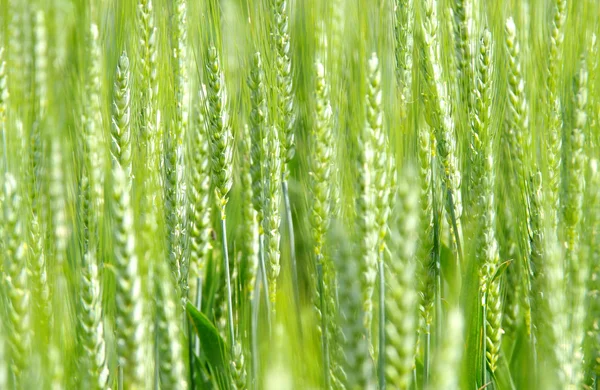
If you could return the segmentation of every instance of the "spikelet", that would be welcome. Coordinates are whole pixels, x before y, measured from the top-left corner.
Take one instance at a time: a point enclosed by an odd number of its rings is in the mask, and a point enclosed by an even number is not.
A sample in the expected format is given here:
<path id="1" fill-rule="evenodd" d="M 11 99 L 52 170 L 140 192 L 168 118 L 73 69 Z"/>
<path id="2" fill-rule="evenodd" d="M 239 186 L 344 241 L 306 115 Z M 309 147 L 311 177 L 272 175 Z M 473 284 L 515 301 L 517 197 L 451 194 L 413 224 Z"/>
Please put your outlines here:
<path id="1" fill-rule="evenodd" d="M 585 361 L 587 365 L 587 384 L 591 385 L 591 379 L 600 375 L 600 192 L 600 169 L 598 159 L 591 159 L 590 164 L 590 180 L 587 186 L 588 198 L 585 203 L 589 206 L 590 213 L 587 216 L 585 225 L 589 227 L 587 236 L 589 240 L 588 258 L 591 260 L 588 293 L 589 304 L 586 314 L 586 322 L 587 338 L 583 345 L 587 345 Z"/>
<path id="2" fill-rule="evenodd" d="M 269 288 L 269 296 L 273 311 L 275 310 L 276 294 L 277 290 L 276 285 L 280 270 L 280 241 L 281 237 L 280 233 L 281 213 L 281 177 L 282 161 L 278 158 L 280 145 L 277 130 L 274 126 L 267 127 L 266 144 L 266 151 L 265 156 L 270 156 L 267 160 L 265 170 L 265 175 L 267 186 L 265 189 L 263 229 L 265 236 L 265 259 L 267 266 L 267 272 Z"/>
<path id="3" fill-rule="evenodd" d="M 463 345 L 462 345 L 464 321 L 462 315 L 458 309 L 452 309 L 446 316 L 443 336 L 440 347 L 434 357 L 432 365 L 432 377 L 427 390 L 455 390 L 459 389 L 459 384 L 457 372 L 459 373 L 462 356 Z"/>
<path id="4" fill-rule="evenodd" d="M 251 92 L 250 138 L 251 136 L 251 162 L 252 192 L 253 197 L 252 202 L 254 208 L 257 213 L 257 218 L 260 232 L 263 232 L 264 207 L 266 191 L 265 182 L 266 143 L 265 139 L 267 131 L 268 114 L 261 55 L 258 51 L 253 57 L 253 61 L 250 75 L 247 82 Z"/>
<path id="5" fill-rule="evenodd" d="M 80 369 L 86 373 L 83 377 L 83 383 L 87 388 L 98 389 L 104 389 L 108 387 L 108 373 L 106 347 L 104 337 L 104 328 L 99 270 L 98 268 L 97 243 L 95 229 L 89 225 L 93 215 L 91 211 L 93 199 L 93 191 L 89 186 L 88 170 L 84 168 L 81 180 L 80 198 L 81 196 L 82 248 L 82 262 L 79 272 L 79 294 L 77 318 L 79 344 L 82 348 L 78 363 Z"/>
<path id="6" fill-rule="evenodd" d="M 409 389 L 414 362 L 414 354 L 416 342 L 418 293 L 415 278 L 416 271 L 415 252 L 419 227 L 418 202 L 418 192 L 412 190 L 414 186 L 414 172 L 407 169 L 402 178 L 398 188 L 396 207 L 391 225 L 390 248 L 391 252 L 386 256 L 385 277 L 386 284 L 385 305 L 386 324 L 385 329 L 385 375 L 387 385 L 393 388 L 402 389 Z"/>
<path id="7" fill-rule="evenodd" d="M 112 197 L 111 201 L 113 220 L 113 251 L 116 279 L 116 290 L 115 297 L 117 310 L 115 316 L 117 336 L 117 352 L 119 365 L 123 371 L 123 383 L 132 388 L 141 388 L 144 381 L 145 368 L 143 364 L 144 358 L 145 327 L 144 320 L 144 306 L 141 289 L 141 280 L 138 270 L 138 259 L 136 253 L 133 214 L 125 173 L 120 166 L 114 165 L 113 170 Z"/>
<path id="8" fill-rule="evenodd" d="M 462 214 L 461 183 L 461 175 L 457 155 L 456 138 L 453 119 L 451 115 L 450 99 L 451 95 L 442 77 L 442 70 L 439 58 L 439 40 L 437 36 L 437 19 L 436 12 L 437 2 L 433 0 L 425 0 L 425 13 L 422 28 L 425 46 L 425 64 L 427 85 L 426 102 L 431 111 L 426 117 L 435 134 L 437 150 L 443 169 L 443 182 L 449 197 L 448 201 L 445 201 L 449 223 L 453 228 L 453 237 L 455 248 L 460 254 L 458 246 L 462 241 L 462 231 L 461 218 Z"/>
<path id="9" fill-rule="evenodd" d="M 419 305 L 422 321 L 421 326 L 423 327 L 422 332 L 427 334 L 431 325 L 432 319 L 432 311 L 434 299 L 433 258 L 434 239 L 433 230 L 434 223 L 433 212 L 432 169 L 433 150 L 432 143 L 432 135 L 429 129 L 425 124 L 421 124 L 418 131 L 418 150 L 420 191 L 419 196 L 419 228 L 418 246 L 416 255 L 417 259 L 417 271 L 418 275 L 417 280 L 419 284 L 418 288 L 420 299 Z"/>
<path id="10" fill-rule="evenodd" d="M 563 267 L 564 256 L 555 234 L 546 234 L 546 240 L 544 249 L 546 266 L 545 273 L 545 281 L 548 312 L 548 322 L 551 326 L 548 330 L 549 343 L 552 347 L 552 362 L 556 371 L 556 382 L 554 383 L 559 388 L 565 388 L 571 375 L 570 368 L 567 362 L 573 357 L 568 355 L 569 351 L 568 328 L 568 319 L 566 289 L 566 284 Z"/>
<path id="11" fill-rule="evenodd" d="M 210 245 L 211 220 L 210 187 L 210 157 L 204 101 L 203 97 L 199 94 L 194 123 L 190 130 L 191 154 L 189 165 L 191 169 L 189 191 L 189 215 L 190 277 L 194 279 L 203 276 L 205 266 Z"/>
<path id="12" fill-rule="evenodd" d="M 581 250 L 580 234 L 582 215 L 583 200 L 585 189 L 585 174 L 586 156 L 584 151 L 587 116 L 587 87 L 588 77 L 586 59 L 582 57 L 575 81 L 576 91 L 574 106 L 574 117 L 572 127 L 568 135 L 569 149 L 569 158 L 567 162 L 566 201 L 564 205 L 564 216 L 566 247 L 565 257 L 569 281 L 567 293 L 572 307 L 572 313 L 570 323 L 570 342 L 568 378 L 570 386 L 578 387 L 582 379 L 581 370 L 583 357 L 581 352 L 584 333 L 585 301 L 587 290 L 586 283 L 589 265 Z"/>
<path id="13" fill-rule="evenodd" d="M 130 83 L 129 60 L 126 52 L 123 52 L 119 58 L 116 71 L 113 95 L 113 108 L 111 134 L 111 155 L 113 164 L 119 165 L 125 174 L 127 185 L 127 192 L 131 189 L 133 177 L 132 170 L 132 154 L 131 137 L 132 137 L 130 125 L 131 115 L 131 99 Z"/>
<path id="14" fill-rule="evenodd" d="M 343 335 L 341 340 L 344 358 L 343 364 L 344 382 L 347 389 L 355 390 L 371 390 L 375 388 L 373 375 L 374 371 L 373 364 L 369 354 L 369 348 L 364 325 L 364 314 L 360 280 L 361 259 L 355 256 L 347 235 L 342 232 L 341 227 L 337 226 L 332 229 L 331 242 L 336 244 L 338 250 L 333 254 L 337 270 L 339 287 L 338 293 L 339 306 L 338 319 Z"/>
<path id="15" fill-rule="evenodd" d="M 381 72 L 378 58 L 376 53 L 372 53 L 371 57 L 368 63 L 368 71 L 366 105 L 366 125 L 371 144 L 373 148 L 374 154 L 373 164 L 372 168 L 373 172 L 373 190 L 376 212 L 376 226 L 378 231 L 377 244 L 377 250 L 382 253 L 385 243 L 385 236 L 388 229 L 387 222 L 390 211 L 390 205 L 389 203 L 391 175 L 390 168 L 393 164 L 389 149 L 388 140 L 383 128 L 383 116 L 381 82 Z"/>
<path id="16" fill-rule="evenodd" d="M 509 18 L 506 22 L 505 27 L 505 46 L 508 56 L 508 79 L 509 93 L 508 97 L 509 107 L 508 137 L 510 156 L 519 182 L 523 182 L 525 175 L 524 170 L 524 166 L 530 142 L 528 105 L 525 93 L 525 82 L 522 73 L 521 67 L 520 48 L 517 38 L 517 32 L 515 23 L 513 19 Z"/>
<path id="17" fill-rule="evenodd" d="M 104 72 L 101 65 L 102 61 L 99 42 L 99 33 L 97 25 L 91 23 L 89 35 L 88 63 L 86 89 L 85 119 L 84 126 L 85 140 L 84 149 L 86 153 L 86 157 L 85 161 L 90 171 L 89 176 L 93 209 L 90 210 L 94 214 L 94 218 L 98 218 L 103 209 L 104 195 L 104 172 L 105 168 L 104 159 L 104 139 L 100 97 L 101 89 L 101 76 Z"/>
<path id="18" fill-rule="evenodd" d="M 19 388 L 25 380 L 25 376 L 29 363 L 31 332 L 31 325 L 29 309 L 30 301 L 30 293 L 28 287 L 28 279 L 26 259 L 26 247 L 23 235 L 21 216 L 21 202 L 15 178 L 12 174 L 6 173 L 4 178 L 2 243 L 5 252 L 4 254 L 5 266 L 3 274 L 3 281 L 8 313 L 7 321 L 8 329 L 7 335 L 8 351 L 10 358 L 10 370 L 15 382 L 16 387 Z"/>
<path id="19" fill-rule="evenodd" d="M 258 269 L 259 243 L 259 227 L 257 219 L 257 213 L 252 204 L 254 197 L 253 191 L 252 172 L 251 137 L 249 127 L 245 125 L 239 141 L 240 160 L 240 182 L 242 190 L 242 209 L 243 223 L 241 227 L 242 252 L 245 259 L 245 275 L 240 279 L 244 281 L 244 295 L 252 301 L 254 292 L 254 288 Z"/>
<path id="20" fill-rule="evenodd" d="M 566 16 L 567 0 L 555 0 L 550 40 L 549 56 L 547 66 L 546 91 L 546 102 L 547 106 L 546 110 L 547 134 L 546 140 L 548 147 L 547 160 L 549 184 L 548 195 L 549 202 L 553 205 L 553 210 L 549 213 L 551 228 L 557 233 L 560 205 L 561 172 L 562 136 L 561 102 L 558 93 L 559 70 L 561 66 Z"/>
<path id="21" fill-rule="evenodd" d="M 471 109 L 473 102 L 472 92 L 473 86 L 473 49 L 472 44 L 474 23 L 473 14 L 473 4 L 472 0 L 459 0 L 455 2 L 454 15 L 455 19 L 454 23 L 455 41 L 456 51 L 458 62 L 458 71 L 461 101 L 467 102 L 467 112 Z"/>
<path id="22" fill-rule="evenodd" d="M 78 316 L 79 338 L 83 353 L 80 367 L 85 373 L 85 387 L 91 389 L 108 389 L 108 373 L 106 347 L 104 337 L 104 326 L 103 321 L 99 271 L 97 263 L 95 246 L 90 246 L 84 255 L 80 275 L 81 290 L 79 296 L 79 311 Z"/>
<path id="23" fill-rule="evenodd" d="M 372 297 L 375 285 L 377 274 L 377 251 L 376 249 L 378 232 L 376 223 L 375 202 L 373 191 L 373 183 L 374 179 L 372 171 L 374 156 L 374 152 L 369 132 L 366 125 L 362 131 L 359 141 L 360 151 L 358 161 L 357 177 L 358 181 L 356 204 L 356 227 L 357 225 L 356 237 L 358 244 L 358 251 L 360 258 L 360 269 L 362 285 L 363 299 L 364 325 L 368 333 L 372 322 L 373 310 L 373 306 Z"/>
<path id="24" fill-rule="evenodd" d="M 182 270 L 179 283 L 182 289 L 182 295 L 187 288 L 187 274 L 189 267 L 189 259 L 185 256 L 184 245 L 184 239 L 186 220 L 186 193 L 184 177 L 184 155 L 183 140 L 187 131 L 189 106 L 187 56 L 187 0 L 179 0 L 174 4 L 173 33 L 173 60 L 175 83 L 175 118 L 166 135 L 164 148 L 165 186 L 165 211 L 166 227 L 168 234 L 168 253 L 172 264 L 179 262 L 179 266 Z"/>
<path id="25" fill-rule="evenodd" d="M 34 79 L 33 83 L 34 97 L 34 122 L 30 133 L 29 158 L 31 163 L 30 180 L 31 196 L 34 213 L 38 212 L 40 200 L 38 198 L 42 181 L 42 140 L 40 127 L 40 123 L 46 110 L 48 94 L 47 89 L 47 82 L 48 62 L 46 29 L 44 13 L 38 10 L 35 15 L 34 24 L 34 53 L 33 57 Z"/>
<path id="26" fill-rule="evenodd" d="M 273 12 L 275 28 L 273 36 L 275 40 L 276 64 L 277 115 L 276 126 L 279 133 L 278 136 L 281 143 L 280 150 L 282 163 L 283 181 L 287 181 L 289 174 L 288 162 L 293 158 L 295 153 L 294 119 L 294 98 L 293 87 L 292 66 L 290 54 L 290 41 L 288 23 L 288 0 L 275 0 L 273 7 Z"/>
<path id="27" fill-rule="evenodd" d="M 231 356 L 232 354 L 232 359 L 230 363 L 231 367 L 232 385 L 233 389 L 238 390 L 243 390 L 248 388 L 247 382 L 246 369 L 243 350 L 241 345 L 238 341 L 232 348 Z"/>
<path id="28" fill-rule="evenodd" d="M 396 74 L 397 82 L 401 89 L 401 102 L 403 105 L 403 110 L 408 111 L 407 105 L 412 103 L 413 54 L 414 42 L 414 29 L 415 17 L 414 0 L 396 0 L 394 4 L 395 12 L 395 22 L 394 26 L 395 40 Z"/>
<path id="29" fill-rule="evenodd" d="M 495 176 L 494 169 L 493 136 L 490 124 L 491 117 L 493 60 L 492 55 L 493 50 L 491 33 L 486 29 L 482 35 L 479 48 L 479 54 L 477 64 L 477 77 L 475 89 L 474 108 L 471 125 L 472 139 L 471 148 L 473 168 L 474 209 L 477 219 L 476 258 L 481 265 L 480 274 L 480 287 L 483 298 L 482 303 L 485 307 L 486 318 L 484 320 L 486 329 L 486 357 L 489 368 L 492 373 L 496 371 L 501 343 L 502 327 L 501 329 L 502 310 L 500 278 L 494 278 L 499 265 L 499 251 L 495 233 L 495 213 L 494 190 Z"/>
<path id="30" fill-rule="evenodd" d="M 217 50 L 213 45 L 208 52 L 208 62 L 207 66 L 208 76 L 208 117 L 211 152 L 211 160 L 212 180 L 217 198 L 218 205 L 220 209 L 222 218 L 225 218 L 225 207 L 228 201 L 228 194 L 232 185 L 232 137 L 227 102 L 227 94 L 223 72 L 221 66 Z"/>
<path id="31" fill-rule="evenodd" d="M 312 151 L 310 181 L 313 198 L 313 204 L 310 222 L 313 244 L 313 254 L 315 258 L 317 268 L 317 284 L 315 305 L 322 334 L 324 353 L 328 355 L 334 353 L 329 351 L 329 345 L 336 345 L 333 341 L 338 331 L 335 319 L 336 304 L 335 299 L 335 271 L 330 257 L 325 252 L 326 239 L 331 219 L 331 196 L 330 183 L 332 175 L 333 160 L 333 143 L 331 121 L 332 111 L 329 100 L 329 87 L 326 80 L 325 69 L 322 63 L 318 59 L 315 65 L 315 121 L 312 127 L 311 138 Z M 330 364 L 329 369 L 333 380 L 337 370 L 338 360 L 335 356 L 326 356 Z"/>
<path id="32" fill-rule="evenodd" d="M 186 368 L 184 357 L 186 353 L 183 342 L 183 334 L 180 322 L 181 314 L 179 308 L 179 304 L 175 281 L 172 274 L 170 274 L 165 262 L 155 262 L 156 274 L 159 278 L 160 282 L 155 285 L 157 290 L 156 295 L 158 343 L 158 368 L 161 386 L 166 389 L 180 389 L 184 390 L 188 388 Z"/>

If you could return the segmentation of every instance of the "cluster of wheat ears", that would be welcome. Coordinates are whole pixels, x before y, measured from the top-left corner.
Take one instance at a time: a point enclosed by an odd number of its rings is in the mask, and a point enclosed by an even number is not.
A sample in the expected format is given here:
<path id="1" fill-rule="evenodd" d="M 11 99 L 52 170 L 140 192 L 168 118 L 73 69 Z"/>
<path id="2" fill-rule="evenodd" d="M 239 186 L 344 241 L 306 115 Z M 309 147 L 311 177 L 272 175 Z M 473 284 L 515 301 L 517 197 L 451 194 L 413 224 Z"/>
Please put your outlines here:
<path id="1" fill-rule="evenodd" d="M 600 2 L 589 0 L 1 0 L 0 15 L 0 389 L 443 389 L 599 389 L 600 359 L 600 58 L 598 46 Z"/>

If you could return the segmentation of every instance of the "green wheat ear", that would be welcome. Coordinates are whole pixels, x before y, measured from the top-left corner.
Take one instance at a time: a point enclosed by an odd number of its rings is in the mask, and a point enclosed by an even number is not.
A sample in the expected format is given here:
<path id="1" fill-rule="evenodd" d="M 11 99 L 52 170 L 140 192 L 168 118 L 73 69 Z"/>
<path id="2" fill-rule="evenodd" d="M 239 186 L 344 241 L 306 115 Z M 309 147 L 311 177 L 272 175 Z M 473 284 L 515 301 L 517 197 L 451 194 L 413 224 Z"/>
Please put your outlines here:
<path id="1" fill-rule="evenodd" d="M 405 173 L 400 179 L 396 196 L 396 204 L 391 223 L 390 252 L 385 259 L 385 279 L 386 283 L 385 306 L 386 323 L 385 328 L 385 368 L 386 384 L 394 388 L 403 389 L 409 388 L 412 374 L 416 341 L 418 296 L 415 280 L 416 272 L 415 253 L 419 228 L 419 218 L 418 209 L 419 193 L 413 190 L 415 172 L 407 169 Z"/>
<path id="2" fill-rule="evenodd" d="M 208 120 L 210 127 L 209 131 L 211 150 L 211 163 L 212 179 L 216 194 L 218 203 L 222 213 L 222 218 L 225 218 L 225 207 L 229 199 L 228 194 L 232 186 L 232 136 L 229 118 L 227 99 L 227 94 L 223 72 L 217 50 L 214 46 L 208 49 L 208 62 L 207 66 L 208 78 Z"/>
<path id="3" fill-rule="evenodd" d="M 26 247 L 23 235 L 23 225 L 21 219 L 21 198 L 19 194 L 15 177 L 9 173 L 4 174 L 3 197 L 2 201 L 3 205 L 2 242 L 5 249 L 6 267 L 3 271 L 3 282 L 7 300 L 8 319 L 7 323 L 9 330 L 7 339 L 9 356 L 11 357 L 10 370 L 16 386 L 20 386 L 26 381 L 25 377 L 29 364 L 31 333 L 31 318 L 29 310 L 30 300 L 30 293 L 28 287 L 28 279 L 26 255 Z"/>
<path id="4" fill-rule="evenodd" d="M 115 267 L 116 284 L 115 299 L 117 303 L 116 307 L 115 320 L 117 336 L 117 351 L 119 366 L 122 371 L 122 382 L 132 387 L 141 387 L 144 382 L 144 347 L 145 337 L 144 306 L 141 289 L 141 279 L 138 269 L 138 258 L 136 252 L 136 242 L 134 229 L 133 212 L 125 173 L 121 167 L 114 165 L 112 173 L 112 193 L 111 204 L 113 219 L 113 255 Z"/>
<path id="5" fill-rule="evenodd" d="M 344 376 L 342 380 L 348 389 L 375 389 L 375 384 L 373 363 L 370 357 L 366 330 L 364 326 L 364 314 L 360 272 L 362 259 L 354 254 L 351 242 L 343 231 L 341 226 L 333 226 L 330 242 L 335 244 L 336 251 L 331 251 L 334 258 L 338 276 L 338 289 L 339 310 L 338 319 L 343 336 L 341 340 L 343 351 L 342 371 Z"/>

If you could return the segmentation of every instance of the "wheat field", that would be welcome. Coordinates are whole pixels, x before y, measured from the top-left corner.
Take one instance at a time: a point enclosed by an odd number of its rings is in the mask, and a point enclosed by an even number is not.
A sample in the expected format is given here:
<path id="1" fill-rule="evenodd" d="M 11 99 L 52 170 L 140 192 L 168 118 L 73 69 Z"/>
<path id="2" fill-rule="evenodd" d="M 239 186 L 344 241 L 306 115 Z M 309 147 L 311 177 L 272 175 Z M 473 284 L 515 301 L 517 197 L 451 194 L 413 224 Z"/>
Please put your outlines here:
<path id="1" fill-rule="evenodd" d="M 600 368 L 600 111 L 599 1 L 589 0 L 0 0 L 0 389 L 271 389 L 440 389 L 598 389 Z"/>

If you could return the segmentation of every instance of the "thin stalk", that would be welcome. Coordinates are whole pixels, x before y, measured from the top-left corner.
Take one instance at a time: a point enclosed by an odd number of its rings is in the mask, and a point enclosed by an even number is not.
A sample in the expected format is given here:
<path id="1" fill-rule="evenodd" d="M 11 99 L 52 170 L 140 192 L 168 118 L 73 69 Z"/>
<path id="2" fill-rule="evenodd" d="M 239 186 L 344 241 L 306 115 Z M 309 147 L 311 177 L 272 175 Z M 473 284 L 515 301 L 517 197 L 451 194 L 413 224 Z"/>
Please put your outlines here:
<path id="1" fill-rule="evenodd" d="M 199 312 L 200 310 L 201 312 L 202 297 L 202 293 L 203 283 L 202 278 L 203 277 L 199 276 L 196 279 L 196 283 L 197 289 L 196 287 L 195 301 L 195 305 Z"/>
<path id="2" fill-rule="evenodd" d="M 430 369 L 431 345 L 431 325 L 426 323 L 426 335 L 424 355 L 423 370 L 423 384 L 422 388 L 427 388 Z"/>
<path id="3" fill-rule="evenodd" d="M 483 296 L 482 303 L 483 301 L 482 309 L 483 307 L 482 326 L 483 335 L 482 340 L 482 352 L 483 350 L 482 359 L 482 382 L 483 380 L 482 386 L 485 386 L 489 381 L 489 377 L 487 367 L 487 296 L 486 292 L 483 292 Z"/>
<path id="4" fill-rule="evenodd" d="M 290 246 L 290 264 L 293 288 L 293 294 L 299 335 L 301 342 L 303 338 L 301 316 L 301 312 L 299 288 L 297 266 L 295 246 L 295 239 L 293 221 L 289 195 L 288 184 L 287 180 L 282 179 L 282 188 L 287 227 Z"/>
<path id="5" fill-rule="evenodd" d="M 260 286 L 262 282 L 264 273 L 259 265 L 259 274 L 255 281 L 254 296 L 252 302 L 252 312 L 251 333 L 252 341 L 251 345 L 252 355 L 252 367 L 253 377 L 252 388 L 256 390 L 258 387 L 259 357 L 258 348 L 258 326 L 260 307 Z M 258 250 L 262 252 L 262 249 Z"/>
<path id="6" fill-rule="evenodd" d="M 267 276 L 265 262 L 265 258 L 264 254 L 265 250 L 264 241 L 264 234 L 260 234 L 259 239 L 259 269 L 261 276 L 263 286 L 265 293 L 265 303 L 267 310 L 267 318 L 268 334 L 271 335 L 271 315 Z"/>
<path id="7" fill-rule="evenodd" d="M 118 369 L 118 390 L 123 390 L 123 367 L 121 364 Z"/>
<path id="8" fill-rule="evenodd" d="M 186 333 L 188 336 L 188 354 L 189 364 L 190 370 L 189 368 L 190 389 L 195 389 L 195 381 L 194 374 L 195 370 L 194 355 L 194 342 L 195 338 L 190 336 L 190 323 L 189 319 L 184 322 L 186 327 Z"/>
<path id="9" fill-rule="evenodd" d="M 379 325 L 379 342 L 378 371 L 379 387 L 381 390 L 385 390 L 386 386 L 385 373 L 385 349 L 386 345 L 385 336 L 385 323 L 386 319 L 385 312 L 385 287 L 384 264 L 384 251 L 379 251 Z"/>
<path id="10" fill-rule="evenodd" d="M 227 307 L 228 312 L 229 332 L 230 339 L 231 345 L 235 345 L 235 336 L 233 318 L 232 293 L 230 276 L 229 265 L 229 259 L 227 247 L 226 222 L 225 211 L 223 208 L 221 212 L 222 245 L 224 266 L 226 281 Z"/>
<path id="11" fill-rule="evenodd" d="M 319 296 L 320 300 L 321 314 L 321 336 L 323 360 L 323 372 L 325 384 L 325 388 L 328 389 L 330 388 L 329 374 L 329 369 L 330 365 L 329 360 L 329 353 L 327 335 L 327 312 L 324 297 L 324 289 L 323 272 L 321 260 L 321 256 L 318 256 L 317 259 L 316 272 L 317 272 Z"/>

